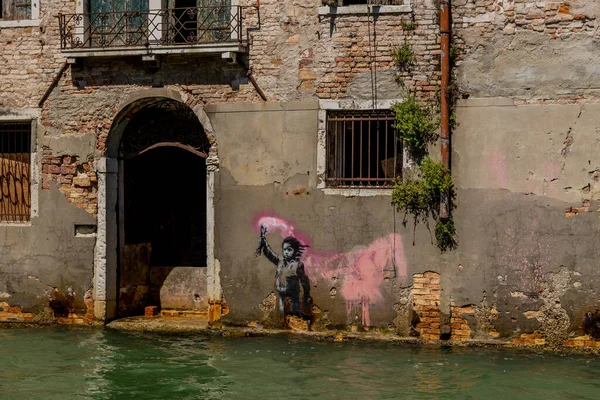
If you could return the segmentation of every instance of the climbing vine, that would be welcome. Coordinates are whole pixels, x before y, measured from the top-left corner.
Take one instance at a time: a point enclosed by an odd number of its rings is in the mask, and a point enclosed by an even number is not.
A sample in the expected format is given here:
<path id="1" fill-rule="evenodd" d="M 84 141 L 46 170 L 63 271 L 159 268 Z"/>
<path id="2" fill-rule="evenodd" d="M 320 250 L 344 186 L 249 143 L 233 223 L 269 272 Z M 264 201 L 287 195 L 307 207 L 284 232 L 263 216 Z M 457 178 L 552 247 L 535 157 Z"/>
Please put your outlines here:
<path id="1" fill-rule="evenodd" d="M 408 150 L 413 159 L 420 161 L 427 153 L 428 145 L 435 142 L 438 138 L 438 132 L 439 121 L 434 117 L 431 109 L 427 107 L 422 106 L 414 97 L 409 95 L 403 102 L 396 103 L 391 107 L 395 114 L 395 121 L 394 126 L 398 132 L 398 139 L 402 141 L 404 145 Z"/>
<path id="2" fill-rule="evenodd" d="M 392 57 L 394 61 L 399 68 L 403 70 L 408 70 L 416 64 L 416 58 L 413 53 L 411 46 L 406 43 L 401 46 L 394 48 L 392 52 Z"/>
<path id="3" fill-rule="evenodd" d="M 429 229 L 429 222 L 432 217 L 436 221 L 435 234 L 437 246 L 443 251 L 455 248 L 457 244 L 456 239 L 456 232 L 453 218 L 440 218 L 440 205 L 444 196 L 448 196 L 452 208 L 452 200 L 455 196 L 453 180 L 449 170 L 443 164 L 428 157 L 428 146 L 438 140 L 439 121 L 431 108 L 420 104 L 414 97 L 409 95 L 403 102 L 394 104 L 392 108 L 395 114 L 394 126 L 398 133 L 398 138 L 418 165 L 405 179 L 399 179 L 395 182 L 392 194 L 392 203 L 398 211 L 404 213 L 403 225 L 407 225 L 409 213 L 413 217 L 415 233 L 417 224 L 424 223 Z"/>
<path id="4" fill-rule="evenodd" d="M 417 168 L 412 172 L 411 176 L 404 180 L 398 179 L 395 183 L 392 195 L 392 203 L 399 212 L 404 212 L 403 224 L 406 226 L 409 214 L 413 215 L 414 227 L 419 223 L 425 223 L 428 227 L 430 218 L 436 219 L 435 236 L 438 247 L 443 251 L 456 247 L 456 233 L 453 218 L 440 219 L 439 213 L 442 196 L 447 195 L 454 198 L 454 185 L 450 172 L 441 162 L 425 157 Z"/>
<path id="5" fill-rule="evenodd" d="M 396 103 L 392 107 L 395 117 L 394 125 L 398 133 L 398 138 L 403 144 L 408 153 L 417 166 L 402 178 L 396 180 L 392 194 L 392 204 L 400 212 L 404 212 L 403 225 L 407 224 L 409 215 L 412 215 L 414 223 L 413 242 L 417 224 L 424 223 L 428 229 L 430 220 L 435 219 L 435 237 L 437 245 L 443 252 L 457 247 L 455 223 L 451 213 L 454 208 L 453 200 L 455 196 L 454 184 L 449 169 L 442 163 L 428 157 L 428 147 L 437 141 L 440 121 L 437 116 L 441 108 L 441 90 L 438 90 L 435 97 L 429 101 L 422 102 L 415 98 L 415 94 L 409 94 L 403 102 Z M 450 83 L 447 89 L 447 97 L 450 108 L 450 132 L 456 127 L 456 103 L 460 96 L 454 70 L 461 48 L 453 39 L 449 50 L 450 66 Z M 410 45 L 406 43 L 392 50 L 393 59 L 398 68 L 397 82 L 403 86 L 406 77 L 417 63 L 417 59 Z M 449 217 L 441 218 L 440 211 L 441 204 L 449 204 Z M 415 27 L 414 22 L 402 24 L 404 30 L 410 37 Z"/>

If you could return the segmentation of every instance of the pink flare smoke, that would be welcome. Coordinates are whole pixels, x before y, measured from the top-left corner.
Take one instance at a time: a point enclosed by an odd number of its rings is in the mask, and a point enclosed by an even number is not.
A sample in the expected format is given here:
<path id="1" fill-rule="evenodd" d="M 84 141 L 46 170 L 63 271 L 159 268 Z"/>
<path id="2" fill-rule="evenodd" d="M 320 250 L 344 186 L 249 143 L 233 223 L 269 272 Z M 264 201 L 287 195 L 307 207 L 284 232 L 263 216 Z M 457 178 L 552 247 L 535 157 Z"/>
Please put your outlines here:
<path id="1" fill-rule="evenodd" d="M 265 226 L 267 229 L 267 234 L 277 232 L 279 232 L 282 238 L 290 236 L 297 238 L 304 245 L 310 246 L 310 239 L 305 235 L 296 232 L 294 226 L 286 220 L 274 214 L 268 213 L 262 213 L 255 218 L 253 224 L 256 232 L 260 233 L 261 226 Z M 308 252 L 308 248 L 305 254 L 306 256 Z"/>

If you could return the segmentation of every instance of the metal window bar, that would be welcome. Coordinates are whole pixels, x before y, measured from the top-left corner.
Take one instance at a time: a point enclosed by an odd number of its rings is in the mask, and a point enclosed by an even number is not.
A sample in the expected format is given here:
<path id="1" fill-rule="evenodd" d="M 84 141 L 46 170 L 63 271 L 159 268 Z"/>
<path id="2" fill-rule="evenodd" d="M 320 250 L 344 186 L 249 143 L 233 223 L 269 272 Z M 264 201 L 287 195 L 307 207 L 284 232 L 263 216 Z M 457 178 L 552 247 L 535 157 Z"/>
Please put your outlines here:
<path id="1" fill-rule="evenodd" d="M 364 4 L 376 6 L 387 5 L 403 5 L 405 4 L 405 0 L 341 0 L 340 2 L 342 6 L 353 5 L 357 5 Z"/>
<path id="2" fill-rule="evenodd" d="M 30 221 L 31 199 L 30 189 L 31 159 L 31 122 L 8 122 L 0 124 L 0 222 L 18 223 Z"/>
<path id="3" fill-rule="evenodd" d="M 243 6 L 231 6 L 226 4 L 217 6 L 201 7 L 172 8 L 157 10 L 139 10 L 100 12 L 81 14 L 58 14 L 61 49 L 80 48 L 95 48 L 140 47 L 152 45 L 193 45 L 215 43 L 235 42 L 242 43 L 242 36 Z"/>
<path id="4" fill-rule="evenodd" d="M 327 122 L 327 176 L 326 180 L 329 187 L 392 187 L 394 180 L 402 176 L 402 151 L 397 139 L 397 132 L 393 125 L 395 119 L 393 114 L 388 110 L 365 111 L 334 111 L 328 113 Z"/>

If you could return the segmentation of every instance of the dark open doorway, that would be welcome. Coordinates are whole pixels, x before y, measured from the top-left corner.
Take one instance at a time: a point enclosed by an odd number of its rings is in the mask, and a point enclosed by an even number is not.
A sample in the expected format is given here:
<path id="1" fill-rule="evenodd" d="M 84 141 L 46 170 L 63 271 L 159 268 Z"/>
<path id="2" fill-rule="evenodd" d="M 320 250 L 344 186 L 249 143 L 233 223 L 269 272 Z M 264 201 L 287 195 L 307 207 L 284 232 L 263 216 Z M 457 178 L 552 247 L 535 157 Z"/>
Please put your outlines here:
<path id="1" fill-rule="evenodd" d="M 124 162 L 124 203 L 125 244 L 150 243 L 150 266 L 206 266 L 206 209 L 205 205 L 206 191 L 205 179 L 206 173 L 205 160 L 183 149 L 171 147 L 162 147 L 147 152 Z"/>
<path id="2" fill-rule="evenodd" d="M 176 34 L 175 39 L 175 43 L 193 43 L 197 40 L 198 16 L 197 4 L 196 0 L 175 0 L 175 7 L 174 14 L 175 30 Z"/>
<path id="3" fill-rule="evenodd" d="M 144 107 L 133 116 L 124 131 L 120 148 L 119 243 L 119 283 L 118 316 L 141 315 L 147 305 L 161 306 L 161 289 L 165 280 L 175 267 L 205 267 L 207 250 L 206 241 L 206 158 L 210 146 L 202 126 L 193 112 L 182 103 L 166 100 Z"/>

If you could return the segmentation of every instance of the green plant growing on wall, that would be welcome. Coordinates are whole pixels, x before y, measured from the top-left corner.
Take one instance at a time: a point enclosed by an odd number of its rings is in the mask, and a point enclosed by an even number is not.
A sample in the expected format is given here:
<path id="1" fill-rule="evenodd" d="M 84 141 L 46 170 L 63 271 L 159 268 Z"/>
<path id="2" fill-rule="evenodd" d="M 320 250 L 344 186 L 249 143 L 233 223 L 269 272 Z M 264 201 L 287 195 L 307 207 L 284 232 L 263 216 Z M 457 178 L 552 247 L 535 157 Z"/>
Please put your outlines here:
<path id="1" fill-rule="evenodd" d="M 402 22 L 401 20 L 401 25 L 404 31 L 414 31 L 416 28 L 416 23 L 413 21 L 407 21 L 403 20 Z"/>
<path id="2" fill-rule="evenodd" d="M 452 177 L 449 171 L 441 162 L 435 161 L 426 156 L 410 178 L 403 180 L 396 180 L 392 194 L 392 203 L 399 212 L 404 212 L 403 226 L 407 224 L 409 213 L 413 216 L 415 231 L 417 223 L 425 223 L 429 228 L 429 218 L 436 219 L 435 236 L 438 247 L 443 251 L 455 248 L 457 244 L 453 218 L 443 219 L 439 217 L 440 202 L 443 196 L 448 195 L 452 199 L 454 195 L 454 187 Z"/>
<path id="3" fill-rule="evenodd" d="M 438 137 L 438 120 L 433 116 L 430 108 L 422 106 L 413 96 L 408 96 L 403 102 L 393 104 L 392 109 L 395 113 L 395 121 L 394 126 L 398 131 L 398 139 L 402 141 L 413 158 L 418 162 L 427 154 L 427 149 L 429 144 L 435 142 Z"/>
<path id="4" fill-rule="evenodd" d="M 394 61 L 399 68 L 403 70 L 407 70 L 416 64 L 416 58 L 413 53 L 411 46 L 406 43 L 401 46 L 394 48 L 392 52 L 392 56 Z"/>
<path id="5" fill-rule="evenodd" d="M 443 251 L 456 248 L 457 244 L 456 239 L 456 232 L 454 224 L 454 220 L 452 216 L 448 218 L 444 219 L 438 219 L 436 223 L 435 232 L 436 241 L 439 248 Z"/>

